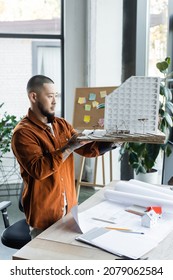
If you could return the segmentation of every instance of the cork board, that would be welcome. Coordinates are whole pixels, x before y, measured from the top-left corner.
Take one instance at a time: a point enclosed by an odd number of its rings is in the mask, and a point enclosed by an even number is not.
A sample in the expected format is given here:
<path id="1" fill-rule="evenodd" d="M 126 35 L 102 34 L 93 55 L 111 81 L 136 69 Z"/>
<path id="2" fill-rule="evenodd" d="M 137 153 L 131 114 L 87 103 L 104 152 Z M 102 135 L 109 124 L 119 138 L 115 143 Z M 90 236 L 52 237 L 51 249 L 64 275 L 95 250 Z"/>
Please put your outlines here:
<path id="1" fill-rule="evenodd" d="M 74 104 L 73 125 L 74 128 L 78 130 L 89 129 L 103 129 L 104 127 L 104 122 L 103 124 L 104 116 L 104 112 L 105 96 L 111 93 L 111 92 L 117 88 L 118 87 L 94 87 L 88 88 L 90 87 L 86 88 L 76 88 L 75 99 Z"/>

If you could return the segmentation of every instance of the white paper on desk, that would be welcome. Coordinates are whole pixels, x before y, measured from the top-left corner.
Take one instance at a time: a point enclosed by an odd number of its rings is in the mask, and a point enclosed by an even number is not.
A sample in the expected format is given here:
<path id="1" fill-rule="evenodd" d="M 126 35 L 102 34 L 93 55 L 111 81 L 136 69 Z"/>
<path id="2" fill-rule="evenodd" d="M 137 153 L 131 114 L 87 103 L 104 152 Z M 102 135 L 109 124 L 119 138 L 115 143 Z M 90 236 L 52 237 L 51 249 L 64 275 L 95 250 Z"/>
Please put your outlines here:
<path id="1" fill-rule="evenodd" d="M 104 200 L 98 204 L 80 213 L 78 213 L 78 217 L 79 225 L 83 233 L 84 233 L 95 227 L 118 226 L 117 225 L 117 218 L 121 217 L 122 214 L 119 214 L 123 212 L 123 213 L 128 215 L 129 213 L 124 211 L 124 205 L 117 204 L 113 202 Z M 94 220 L 93 218 L 98 218 L 106 220 L 111 222 L 115 222 L 115 225 L 112 224 L 108 222 Z M 130 219 L 128 218 L 127 218 L 128 221 Z M 124 218 L 126 219 L 126 216 Z"/>
<path id="2" fill-rule="evenodd" d="M 93 230 L 96 226 L 102 233 L 92 239 L 92 242 L 87 242 L 93 245 L 104 249 L 115 254 L 121 255 L 121 254 L 135 259 L 140 257 L 146 253 L 151 250 L 171 232 L 173 228 L 173 214 L 169 213 L 163 213 L 163 218 L 159 220 L 157 225 L 152 228 L 145 228 L 141 226 L 141 217 L 137 215 L 132 214 L 125 211 L 127 205 L 137 204 L 141 206 L 141 201 L 145 203 L 149 202 L 149 206 L 154 205 L 152 201 L 157 202 L 157 206 L 160 198 L 156 198 L 133 194 L 125 193 L 114 190 L 106 190 L 105 193 L 109 195 L 111 200 L 104 200 L 97 205 L 78 214 L 78 219 L 80 227 L 84 235 L 79 236 L 78 239 L 86 243 L 85 236 L 89 237 L 88 236 L 88 231 Z M 128 228 L 134 231 L 144 232 L 144 234 L 134 234 L 130 233 L 118 232 L 114 230 L 110 230 L 109 233 L 103 234 L 103 229 L 108 226 L 117 227 L 123 227 Z M 117 223 L 113 226 L 108 223 L 93 220 L 92 217 L 99 217 L 103 219 L 113 220 Z M 168 205 L 171 203 L 171 210 L 173 209 L 172 206 L 173 202 L 169 200 L 165 200 Z M 128 199 L 132 196 L 133 200 Z M 128 240 L 123 240 L 127 238 L 128 236 Z M 118 196 L 118 202 L 116 201 Z M 138 200 L 134 200 L 135 197 Z"/>
<path id="3" fill-rule="evenodd" d="M 98 228 L 96 227 L 85 233 L 77 237 L 76 240 L 84 242 L 95 246 L 103 249 L 111 253 L 121 256 L 125 256 L 133 259 L 137 259 L 139 258 L 158 245 L 157 241 L 153 240 L 146 236 L 142 235 L 138 235 L 131 233 L 124 232 L 114 231 L 113 230 L 109 231 L 103 228 Z"/>
<path id="4" fill-rule="evenodd" d="M 74 205 L 76 206 L 73 206 L 72 210 L 71 208 L 71 213 L 79 228 L 81 232 L 83 232 L 81 226 L 80 227 L 80 222 L 78 216 L 78 205 Z"/>
<path id="5" fill-rule="evenodd" d="M 78 205 L 75 205 L 71 210 L 71 212 L 73 216 L 73 217 L 78 225 L 79 225 L 78 214 Z"/>
<path id="6" fill-rule="evenodd" d="M 138 259 L 139 258 L 158 245 L 158 243 L 154 240 L 148 237 L 143 235 L 124 232 L 122 232 L 111 230 L 99 236 L 92 240 L 92 243 L 96 246 L 100 247 L 106 250 L 115 254 L 126 256 L 134 259 Z"/>
<path id="7" fill-rule="evenodd" d="M 127 208 L 124 205 L 115 203 L 115 202 L 105 200 L 97 205 L 82 212 L 78 214 L 79 225 L 83 234 L 90 230 L 96 227 L 101 227 L 99 228 L 108 227 L 122 227 L 131 229 L 137 231 L 144 232 L 146 237 L 147 236 L 158 242 L 162 241 L 173 229 L 173 214 L 169 213 L 163 213 L 162 218 L 158 222 L 153 228 L 146 228 L 141 226 L 141 217 L 137 215 L 132 214 L 124 210 Z M 94 217 L 100 217 L 104 219 L 115 220 L 115 226 L 108 223 L 100 221 L 96 221 L 91 218 Z"/>
<path id="8" fill-rule="evenodd" d="M 173 200 L 162 199 L 157 197 L 152 197 L 144 195 L 133 193 L 128 193 L 120 191 L 110 190 L 105 190 L 104 195 L 107 200 L 109 200 L 113 201 L 117 203 L 121 203 L 127 206 L 136 205 L 147 207 L 152 206 L 161 206 L 163 211 L 164 212 L 173 213 Z"/>
<path id="9" fill-rule="evenodd" d="M 78 240 L 85 242 L 103 249 L 115 254 L 120 255 L 124 255 L 134 259 L 139 258 L 157 246 L 159 242 L 163 240 L 173 229 L 173 214 L 168 213 L 164 213 L 162 219 L 159 219 L 158 224 L 152 228 L 145 228 L 141 226 L 141 217 L 127 212 L 121 206 L 111 202 L 107 201 L 104 201 L 99 204 L 79 214 L 80 225 L 85 233 L 79 236 L 78 235 Z M 109 226 L 111 225 L 106 225 L 102 222 L 98 222 L 92 221 L 93 213 L 95 216 L 98 210 L 99 212 L 101 208 L 103 210 L 107 209 L 111 217 L 112 212 L 117 222 L 116 227 L 124 227 L 129 228 L 135 231 L 144 232 L 144 234 L 136 234 L 111 230 L 108 233 L 105 229 L 105 226 Z M 97 231 L 95 231 L 95 226 L 97 226 Z M 113 208 L 113 203 L 115 206 Z M 102 217 L 105 215 L 103 213 Z"/>

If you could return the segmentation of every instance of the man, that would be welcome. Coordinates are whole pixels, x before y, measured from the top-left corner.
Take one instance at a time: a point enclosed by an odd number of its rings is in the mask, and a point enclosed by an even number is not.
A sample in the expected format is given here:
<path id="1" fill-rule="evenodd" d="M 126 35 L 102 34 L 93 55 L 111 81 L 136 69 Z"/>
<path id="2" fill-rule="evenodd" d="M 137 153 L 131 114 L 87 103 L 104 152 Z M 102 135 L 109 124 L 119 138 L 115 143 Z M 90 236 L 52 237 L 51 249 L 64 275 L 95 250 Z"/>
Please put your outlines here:
<path id="1" fill-rule="evenodd" d="M 61 218 L 70 211 L 73 206 L 77 204 L 75 186 L 73 152 L 74 151 L 83 156 L 90 157 L 98 156 L 106 150 L 112 148 L 110 143 L 80 142 L 77 139 L 77 134 L 73 127 L 62 118 L 55 117 L 56 93 L 54 82 L 48 77 L 41 75 L 35 75 L 29 80 L 27 86 L 27 91 L 30 103 L 30 107 L 27 116 L 22 119 L 15 128 L 12 139 L 12 149 L 19 163 L 22 178 L 24 183 L 23 200 L 23 206 L 27 222 L 30 226 L 31 230 L 31 236 L 34 237 L 48 227 Z"/>

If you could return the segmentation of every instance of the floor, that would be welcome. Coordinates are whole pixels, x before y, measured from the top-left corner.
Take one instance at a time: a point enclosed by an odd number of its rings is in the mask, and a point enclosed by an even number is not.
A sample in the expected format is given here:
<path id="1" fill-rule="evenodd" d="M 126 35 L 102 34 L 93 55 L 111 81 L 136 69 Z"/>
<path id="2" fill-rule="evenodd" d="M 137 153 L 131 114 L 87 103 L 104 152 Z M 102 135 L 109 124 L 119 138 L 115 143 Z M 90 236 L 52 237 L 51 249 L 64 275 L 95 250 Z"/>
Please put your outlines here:
<path id="1" fill-rule="evenodd" d="M 18 207 L 18 196 L 14 195 L 12 196 L 8 196 L 0 197 L 0 201 L 5 201 L 3 200 L 9 201 L 9 199 L 12 203 L 12 204 L 8 209 L 9 220 L 11 224 L 16 221 L 24 217 L 24 214 L 21 212 L 20 211 Z M 10 260 L 12 259 L 12 255 L 18 250 L 15 249 L 11 249 L 5 246 L 0 242 L 0 260 Z M 79 200 L 79 204 L 83 202 L 97 191 L 95 188 L 90 187 L 86 187 L 82 186 L 80 191 Z M 0 235 L 4 229 L 4 226 L 2 218 L 0 216 Z"/>

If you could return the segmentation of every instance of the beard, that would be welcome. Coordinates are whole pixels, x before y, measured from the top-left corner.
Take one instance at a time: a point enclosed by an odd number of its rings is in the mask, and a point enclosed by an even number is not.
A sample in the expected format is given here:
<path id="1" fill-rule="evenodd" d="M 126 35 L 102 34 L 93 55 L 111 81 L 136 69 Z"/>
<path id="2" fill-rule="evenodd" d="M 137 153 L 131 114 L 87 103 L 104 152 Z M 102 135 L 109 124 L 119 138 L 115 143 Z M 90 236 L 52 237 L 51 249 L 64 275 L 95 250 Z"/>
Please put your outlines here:
<path id="1" fill-rule="evenodd" d="M 40 111 L 43 116 L 47 117 L 48 121 L 48 122 L 52 122 L 54 118 L 55 114 L 54 112 L 52 113 L 48 112 L 44 107 L 42 103 L 38 101 L 37 104 Z"/>

